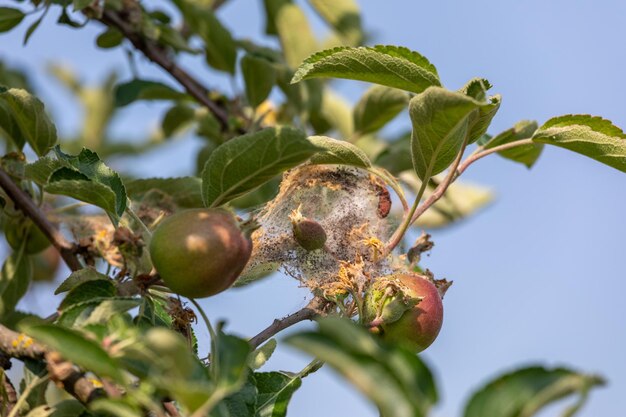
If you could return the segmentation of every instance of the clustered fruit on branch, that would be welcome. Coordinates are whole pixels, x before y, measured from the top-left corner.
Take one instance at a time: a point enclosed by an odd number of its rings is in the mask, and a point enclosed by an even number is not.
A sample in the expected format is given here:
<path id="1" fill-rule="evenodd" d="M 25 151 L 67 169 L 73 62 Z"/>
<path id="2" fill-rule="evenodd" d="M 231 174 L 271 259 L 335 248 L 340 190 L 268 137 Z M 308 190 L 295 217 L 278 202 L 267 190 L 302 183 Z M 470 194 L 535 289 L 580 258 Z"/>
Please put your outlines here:
<path id="1" fill-rule="evenodd" d="M 388 342 L 405 344 L 414 351 L 420 351 L 428 347 L 438 335 L 443 319 L 442 295 L 447 286 L 439 286 L 430 276 L 407 272 L 407 266 L 393 257 L 382 257 L 382 243 L 390 234 L 389 195 L 383 192 L 379 180 L 355 168 L 304 165 L 286 173 L 279 193 L 258 215 L 259 228 L 252 233 L 252 242 L 232 212 L 222 209 L 204 209 L 182 210 L 164 219 L 154 231 L 150 243 L 151 260 L 164 283 L 175 293 L 192 298 L 212 296 L 230 287 L 243 273 L 248 276 L 256 267 L 279 263 L 287 273 L 307 285 L 317 298 L 333 304 L 339 313 L 349 317 L 357 317 L 360 322 Z M 250 341 L 254 345 L 289 325 L 315 316 L 315 309 L 305 309 L 272 326 Z M 385 209 L 381 216 L 381 196 L 384 197 Z"/>

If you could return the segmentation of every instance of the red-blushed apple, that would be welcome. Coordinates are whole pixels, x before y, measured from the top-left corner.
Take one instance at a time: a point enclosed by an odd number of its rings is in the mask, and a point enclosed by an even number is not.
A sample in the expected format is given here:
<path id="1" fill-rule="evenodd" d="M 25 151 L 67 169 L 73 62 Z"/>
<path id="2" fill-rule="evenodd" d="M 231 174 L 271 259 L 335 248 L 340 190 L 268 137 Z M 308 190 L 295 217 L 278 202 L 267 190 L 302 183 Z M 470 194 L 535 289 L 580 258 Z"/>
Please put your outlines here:
<path id="1" fill-rule="evenodd" d="M 221 209 L 191 209 L 178 212 L 165 219 L 154 231 L 149 246 L 151 259 L 155 268 L 167 286 L 175 293 L 192 298 L 199 298 L 211 296 L 223 291 L 230 287 L 238 277 L 250 258 L 252 247 L 250 239 L 240 228 L 237 220 L 231 212 Z"/>
<path id="2" fill-rule="evenodd" d="M 382 339 L 390 343 L 402 344 L 416 352 L 420 352 L 432 344 L 438 335 L 443 321 L 443 305 L 441 296 L 437 287 L 428 277 L 414 273 L 403 272 L 380 279 L 380 283 L 371 287 L 366 296 L 366 320 L 369 324 L 372 331 L 379 334 Z"/>

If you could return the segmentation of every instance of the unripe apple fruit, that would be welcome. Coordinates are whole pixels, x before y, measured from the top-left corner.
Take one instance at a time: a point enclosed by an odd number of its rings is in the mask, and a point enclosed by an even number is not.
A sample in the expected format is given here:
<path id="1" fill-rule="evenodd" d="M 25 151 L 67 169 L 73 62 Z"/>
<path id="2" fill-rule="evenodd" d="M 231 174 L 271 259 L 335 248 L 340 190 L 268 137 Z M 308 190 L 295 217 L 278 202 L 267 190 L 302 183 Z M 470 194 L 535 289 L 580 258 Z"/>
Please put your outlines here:
<path id="1" fill-rule="evenodd" d="M 153 264 L 165 284 L 175 293 L 192 298 L 199 298 L 211 296 L 223 291 L 231 286 L 244 268 L 251 255 L 252 243 L 240 228 L 237 220 L 231 212 L 221 209 L 192 209 L 178 212 L 168 217 L 157 227 L 152 236 L 149 248 Z"/>
<path id="2" fill-rule="evenodd" d="M 312 251 L 322 249 L 326 243 L 327 237 L 326 233 L 323 227 L 316 221 L 303 216 L 298 208 L 291 213 L 290 218 L 292 224 L 293 236 L 297 243 L 303 248 L 308 251 Z"/>
<path id="3" fill-rule="evenodd" d="M 443 305 L 441 296 L 436 286 L 428 277 L 413 273 L 404 272 L 385 278 L 388 284 L 384 286 L 372 286 L 372 290 L 368 291 L 365 302 L 366 308 L 366 320 L 371 323 L 371 327 L 374 333 L 378 333 L 385 341 L 404 345 L 416 352 L 420 352 L 430 346 L 439 334 L 443 320 Z"/>
<path id="4" fill-rule="evenodd" d="M 24 248 L 24 252 L 27 254 L 35 254 L 41 252 L 52 244 L 39 228 L 28 218 L 21 218 L 9 221 L 5 224 L 4 231 L 6 239 L 10 247 L 14 250 L 19 250 L 23 241 L 26 241 Z"/>
<path id="5" fill-rule="evenodd" d="M 52 282 L 59 267 L 61 259 L 59 252 L 55 247 L 50 246 L 40 253 L 33 257 L 33 281 L 41 281 Z"/>

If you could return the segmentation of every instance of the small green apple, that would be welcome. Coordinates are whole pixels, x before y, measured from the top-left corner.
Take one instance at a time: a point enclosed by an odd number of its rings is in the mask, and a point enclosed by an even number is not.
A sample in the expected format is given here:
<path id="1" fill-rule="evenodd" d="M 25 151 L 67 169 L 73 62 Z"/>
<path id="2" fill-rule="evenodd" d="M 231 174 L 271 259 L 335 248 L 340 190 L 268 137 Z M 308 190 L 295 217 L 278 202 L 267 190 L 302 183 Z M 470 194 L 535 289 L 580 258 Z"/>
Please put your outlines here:
<path id="1" fill-rule="evenodd" d="M 24 251 L 27 254 L 35 254 L 40 252 L 49 247 L 51 243 L 41 230 L 29 219 L 24 217 L 22 218 L 10 220 L 5 224 L 4 231 L 6 239 L 10 247 L 14 250 L 19 250 L 23 242 L 26 241 Z"/>

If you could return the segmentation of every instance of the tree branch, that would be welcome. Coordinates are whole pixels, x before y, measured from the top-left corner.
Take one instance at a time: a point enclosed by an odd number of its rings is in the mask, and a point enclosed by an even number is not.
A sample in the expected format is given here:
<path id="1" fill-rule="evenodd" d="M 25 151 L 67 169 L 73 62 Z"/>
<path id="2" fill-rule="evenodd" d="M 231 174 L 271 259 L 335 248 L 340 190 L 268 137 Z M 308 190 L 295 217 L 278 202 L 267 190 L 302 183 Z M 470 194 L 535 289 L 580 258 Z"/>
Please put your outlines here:
<path id="1" fill-rule="evenodd" d="M 3 389 L 6 396 L 6 403 L 0 403 L 0 415 L 5 416 L 10 414 L 12 409 L 14 408 L 18 400 L 17 393 L 14 386 L 5 371 L 1 375 Z M 11 366 L 10 358 L 1 352 L 0 353 L 0 366 L 4 371 L 9 370 Z"/>
<path id="2" fill-rule="evenodd" d="M 165 50 L 156 42 L 145 37 L 140 31 L 136 30 L 132 23 L 126 20 L 124 10 L 120 12 L 112 10 L 104 9 L 100 20 L 103 24 L 118 29 L 133 45 L 136 49 L 140 51 L 151 61 L 157 64 L 166 71 L 183 86 L 189 95 L 190 95 L 207 108 L 217 119 L 222 130 L 225 131 L 229 128 L 228 121 L 229 117 L 227 111 L 209 98 L 209 90 L 205 87 L 187 72 L 177 65 L 175 61 L 170 58 Z"/>
<path id="3" fill-rule="evenodd" d="M 65 391 L 83 403 L 87 403 L 103 395 L 102 390 L 96 387 L 72 364 L 64 360 L 58 352 L 53 351 L 49 351 L 43 346 L 37 343 L 31 338 L 21 333 L 15 332 L 0 324 L 0 354 L 19 359 L 30 359 L 46 361 L 50 375 L 52 380 L 62 385 Z"/>
<path id="4" fill-rule="evenodd" d="M 59 252 L 64 261 L 72 271 L 80 270 L 82 266 L 74 251 L 74 245 L 66 240 L 64 236 L 48 220 L 37 205 L 33 201 L 27 193 L 25 192 L 15 183 L 4 169 L 0 168 L 0 185 L 19 209 L 32 220 L 35 225 L 39 228 Z"/>
<path id="5" fill-rule="evenodd" d="M 73 396 L 83 404 L 87 404 L 97 398 L 104 397 L 104 390 L 95 387 L 93 383 L 86 378 L 84 374 L 76 369 L 75 365 L 63 359 L 58 352 L 49 352 L 44 355 L 51 380 L 63 386 L 64 390 Z"/>
<path id="6" fill-rule="evenodd" d="M 0 352 L 6 356 L 18 359 L 33 359 L 38 360 L 43 359 L 46 349 L 41 345 L 35 342 L 29 337 L 13 331 L 2 325 L 0 325 Z"/>
<path id="7" fill-rule="evenodd" d="M 181 416 L 177 409 L 175 404 L 172 402 L 164 402 L 163 405 L 166 412 L 172 417 L 181 417 Z"/>
<path id="8" fill-rule="evenodd" d="M 4 391 L 6 395 L 6 403 L 0 403 L 0 415 L 9 415 L 17 403 L 18 398 L 17 393 L 14 386 L 5 372 L 2 376 L 2 382 Z"/>
<path id="9" fill-rule="evenodd" d="M 327 306 L 328 302 L 320 298 L 315 297 L 305 307 L 298 311 L 281 319 L 276 319 L 272 324 L 255 336 L 250 339 L 249 342 L 253 349 L 255 349 L 272 337 L 281 331 L 293 325 L 306 320 L 312 320 L 323 314 L 323 310 Z"/>

